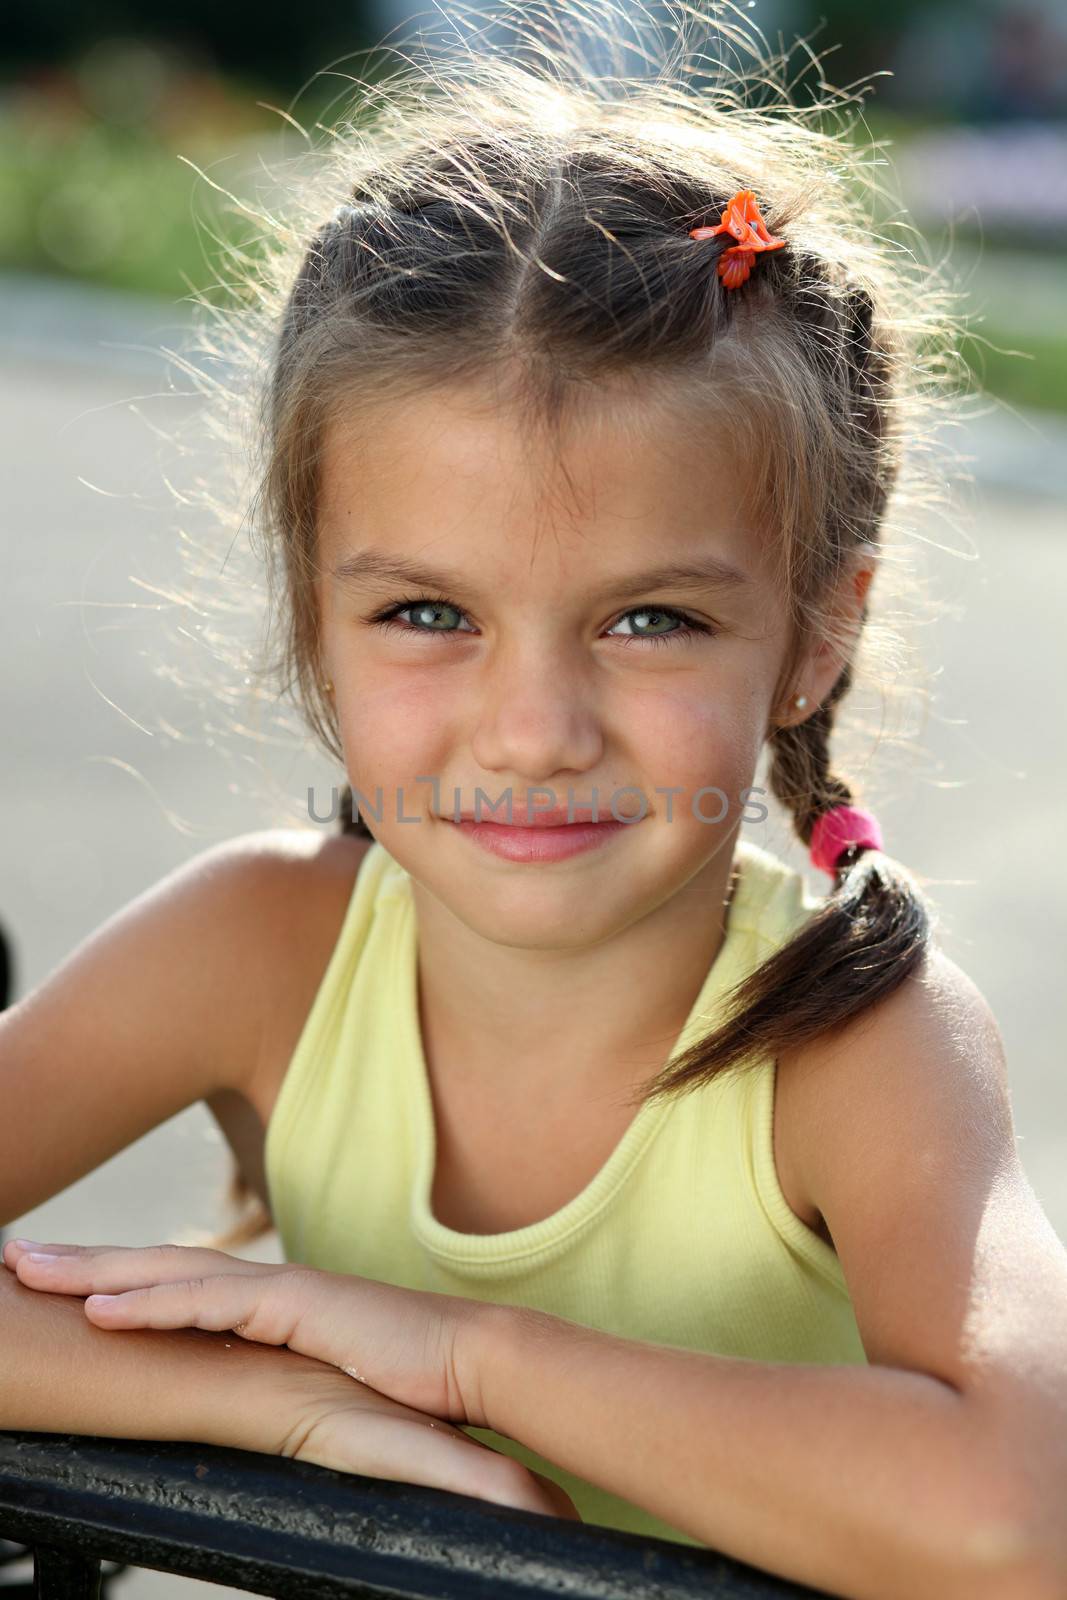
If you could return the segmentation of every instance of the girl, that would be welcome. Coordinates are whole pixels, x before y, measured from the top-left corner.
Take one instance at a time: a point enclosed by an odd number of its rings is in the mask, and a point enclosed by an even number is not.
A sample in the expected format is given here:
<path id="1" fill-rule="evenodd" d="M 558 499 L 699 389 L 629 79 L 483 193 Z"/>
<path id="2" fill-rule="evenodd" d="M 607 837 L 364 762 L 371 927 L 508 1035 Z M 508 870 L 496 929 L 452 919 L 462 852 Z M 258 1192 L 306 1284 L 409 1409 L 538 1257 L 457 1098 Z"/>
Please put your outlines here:
<path id="1" fill-rule="evenodd" d="M 1067 1260 L 1018 1163 L 1000 1032 L 979 990 L 935 945 L 926 897 L 833 764 L 834 719 L 858 668 L 892 497 L 903 493 L 905 451 L 938 398 L 928 353 L 952 328 L 934 277 L 895 255 L 864 214 L 859 156 L 793 107 L 745 104 L 740 76 L 687 96 L 665 79 L 624 96 L 485 56 L 390 83 L 371 126 L 348 125 L 264 274 L 263 323 L 274 339 L 260 413 L 263 467 L 256 506 L 283 630 L 279 678 L 349 778 L 340 834 L 272 832 L 237 841 L 127 913 L 76 962 L 3 1020 L 0 1067 L 49 1153 L 42 1174 L 8 1150 L 2 1204 L 15 1216 L 183 1104 L 208 1100 L 281 1234 L 287 1265 L 272 1268 L 229 1254 L 254 1225 L 203 1248 L 8 1243 L 3 1260 L 23 1291 L 71 1299 L 94 1338 L 142 1369 L 157 1331 L 191 1329 L 274 1349 L 279 1397 L 298 1358 L 331 1380 L 285 1418 L 276 1447 L 343 1470 L 422 1482 L 721 1551 L 834 1594 L 864 1597 L 1038 1596 L 1067 1590 L 1064 1328 Z M 814 897 L 800 874 L 739 834 L 764 748 L 772 787 L 829 886 Z M 4 1426 L 52 1427 L 58 1403 L 0 1390 Z M 60 1073 L 78 1020 L 79 1072 Z M 96 1431 L 131 1427 L 114 1407 Z"/>

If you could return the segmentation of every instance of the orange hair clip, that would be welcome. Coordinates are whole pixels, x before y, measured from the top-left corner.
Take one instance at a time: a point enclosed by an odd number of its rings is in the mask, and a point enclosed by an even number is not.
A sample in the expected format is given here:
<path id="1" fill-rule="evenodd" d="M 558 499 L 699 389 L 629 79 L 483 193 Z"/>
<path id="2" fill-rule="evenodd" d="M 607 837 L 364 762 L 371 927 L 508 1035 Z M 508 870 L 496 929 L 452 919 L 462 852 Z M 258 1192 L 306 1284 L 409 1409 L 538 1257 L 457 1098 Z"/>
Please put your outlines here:
<path id="1" fill-rule="evenodd" d="M 771 235 L 759 210 L 754 192 L 746 189 L 737 192 L 728 202 L 717 226 L 704 226 L 691 230 L 689 236 L 695 239 L 709 238 L 727 232 L 738 242 L 723 252 L 717 261 L 717 271 L 726 289 L 736 288 L 746 281 L 750 274 L 756 253 L 778 249 L 789 241 Z"/>

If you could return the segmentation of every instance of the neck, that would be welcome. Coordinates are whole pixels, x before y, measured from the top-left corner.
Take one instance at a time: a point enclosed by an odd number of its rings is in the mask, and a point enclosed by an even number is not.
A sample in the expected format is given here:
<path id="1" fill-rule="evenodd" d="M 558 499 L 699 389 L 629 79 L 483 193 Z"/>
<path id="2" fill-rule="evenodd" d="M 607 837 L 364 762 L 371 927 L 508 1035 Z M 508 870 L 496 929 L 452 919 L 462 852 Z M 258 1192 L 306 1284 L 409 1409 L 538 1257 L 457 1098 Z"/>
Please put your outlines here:
<path id="1" fill-rule="evenodd" d="M 422 885 L 412 880 L 418 923 L 418 995 L 424 1050 L 435 1071 L 502 1098 L 513 1092 L 527 1097 L 531 1088 L 553 1096 L 629 1093 L 665 1065 L 725 939 L 736 878 L 732 842 L 669 899 L 606 940 L 584 949 L 532 950 L 494 943 L 470 928 Z"/>

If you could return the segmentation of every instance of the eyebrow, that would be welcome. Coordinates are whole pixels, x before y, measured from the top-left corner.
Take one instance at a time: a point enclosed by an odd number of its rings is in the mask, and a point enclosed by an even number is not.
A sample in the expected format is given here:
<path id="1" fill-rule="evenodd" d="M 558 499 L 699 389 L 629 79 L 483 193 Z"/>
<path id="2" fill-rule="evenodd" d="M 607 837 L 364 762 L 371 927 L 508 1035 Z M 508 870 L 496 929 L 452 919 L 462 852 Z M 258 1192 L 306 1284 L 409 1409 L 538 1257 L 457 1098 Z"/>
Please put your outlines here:
<path id="1" fill-rule="evenodd" d="M 595 601 L 617 596 L 637 595 L 664 588 L 693 591 L 714 590 L 751 590 L 757 586 L 752 577 L 714 556 L 706 554 L 688 562 L 663 565 L 638 573 L 622 574 L 599 586 L 589 597 Z M 411 562 L 407 559 L 368 549 L 349 553 L 331 568 L 333 577 L 340 582 L 375 584 L 407 584 L 430 590 L 466 592 L 480 598 L 479 586 L 460 574 Z"/>

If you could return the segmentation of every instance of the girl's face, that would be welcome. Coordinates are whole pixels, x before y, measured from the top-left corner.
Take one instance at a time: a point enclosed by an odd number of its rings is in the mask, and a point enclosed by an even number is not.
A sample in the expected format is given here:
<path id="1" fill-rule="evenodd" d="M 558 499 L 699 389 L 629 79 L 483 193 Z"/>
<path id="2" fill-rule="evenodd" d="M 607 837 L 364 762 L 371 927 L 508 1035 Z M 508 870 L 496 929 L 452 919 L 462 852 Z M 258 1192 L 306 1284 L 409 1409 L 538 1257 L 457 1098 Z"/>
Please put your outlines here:
<path id="1" fill-rule="evenodd" d="M 733 489 L 737 470 L 709 449 L 683 457 L 668 422 L 603 414 L 577 428 L 562 453 L 535 445 L 507 415 L 467 392 L 446 405 L 438 395 L 379 411 L 371 426 L 333 424 L 325 438 L 319 506 L 319 595 L 325 677 L 332 679 L 347 774 L 374 835 L 405 868 L 469 926 L 504 944 L 555 949 L 598 942 L 663 903 L 698 876 L 725 889 L 734 838 L 752 783 L 787 642 L 784 615 L 766 577 L 761 532 L 743 524 Z M 550 862 L 511 861 L 483 850 L 450 819 L 473 812 L 480 788 L 483 820 L 521 818 L 523 808 L 598 806 L 602 817 L 641 816 L 590 850 Z M 703 577 L 647 576 L 652 569 L 717 567 Z"/>

